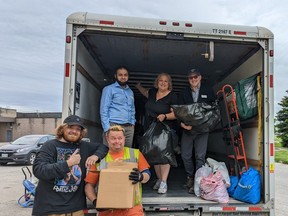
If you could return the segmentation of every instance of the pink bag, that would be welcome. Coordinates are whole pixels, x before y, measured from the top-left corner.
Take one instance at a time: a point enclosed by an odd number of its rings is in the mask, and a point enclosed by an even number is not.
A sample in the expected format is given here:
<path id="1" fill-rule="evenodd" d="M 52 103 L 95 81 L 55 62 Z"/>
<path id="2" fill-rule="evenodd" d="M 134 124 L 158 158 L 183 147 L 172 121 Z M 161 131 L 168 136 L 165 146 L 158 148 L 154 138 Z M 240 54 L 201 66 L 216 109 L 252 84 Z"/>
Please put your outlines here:
<path id="1" fill-rule="evenodd" d="M 214 201 L 221 203 L 228 203 L 229 201 L 229 196 L 225 185 L 223 181 L 223 178 L 220 172 L 218 171 L 214 174 L 212 173 L 207 177 L 202 178 L 200 184 L 200 196 L 204 199 Z"/>
<path id="2" fill-rule="evenodd" d="M 194 192 L 197 197 L 200 197 L 200 183 L 202 178 L 209 176 L 212 172 L 212 168 L 210 167 L 206 164 L 204 165 L 206 166 L 203 166 L 197 170 L 195 174 L 194 185 Z"/>

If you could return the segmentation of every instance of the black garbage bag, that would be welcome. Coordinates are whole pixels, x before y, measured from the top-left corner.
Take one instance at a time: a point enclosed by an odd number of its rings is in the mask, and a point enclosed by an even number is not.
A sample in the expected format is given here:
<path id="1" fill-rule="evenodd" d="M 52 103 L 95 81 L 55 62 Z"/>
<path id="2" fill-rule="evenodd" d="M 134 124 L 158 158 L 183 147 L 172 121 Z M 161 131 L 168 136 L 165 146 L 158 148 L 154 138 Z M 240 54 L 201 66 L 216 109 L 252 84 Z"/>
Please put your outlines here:
<path id="1" fill-rule="evenodd" d="M 191 134 L 192 133 L 194 134 L 210 132 L 214 130 L 221 120 L 220 110 L 217 104 L 213 103 L 212 105 L 202 102 L 203 103 L 195 103 L 187 105 L 172 105 L 173 110 L 176 117 L 178 119 L 184 123 L 184 124 L 192 126 Z"/>
<path id="2" fill-rule="evenodd" d="M 149 127 L 143 135 L 140 142 L 139 147 L 140 150 L 150 165 L 165 164 L 169 164 L 174 167 L 177 167 L 177 163 L 176 158 L 174 154 L 173 146 L 175 146 L 175 142 L 179 140 L 174 136 L 178 136 L 169 128 L 169 126 L 161 122 L 157 121 L 151 123 Z"/>

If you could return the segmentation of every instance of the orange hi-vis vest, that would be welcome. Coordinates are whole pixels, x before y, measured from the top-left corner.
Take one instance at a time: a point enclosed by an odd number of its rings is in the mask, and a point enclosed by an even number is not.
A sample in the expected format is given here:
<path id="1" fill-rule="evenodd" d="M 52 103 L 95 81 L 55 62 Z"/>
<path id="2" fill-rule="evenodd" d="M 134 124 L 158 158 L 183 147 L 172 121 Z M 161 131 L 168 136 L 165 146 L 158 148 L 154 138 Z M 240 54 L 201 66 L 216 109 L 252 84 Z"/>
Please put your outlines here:
<path id="1" fill-rule="evenodd" d="M 130 148 L 126 147 L 124 147 L 124 151 L 123 162 L 134 162 L 138 163 L 140 154 L 140 151 L 137 149 Z M 114 161 L 110 153 L 108 152 L 105 158 L 103 158 L 100 162 L 96 164 L 97 170 L 107 169 L 107 163 L 110 162 Z M 142 202 L 142 187 L 141 183 L 138 184 L 139 189 L 136 189 L 135 192 L 134 196 L 135 198 L 134 203 L 134 207 Z"/>

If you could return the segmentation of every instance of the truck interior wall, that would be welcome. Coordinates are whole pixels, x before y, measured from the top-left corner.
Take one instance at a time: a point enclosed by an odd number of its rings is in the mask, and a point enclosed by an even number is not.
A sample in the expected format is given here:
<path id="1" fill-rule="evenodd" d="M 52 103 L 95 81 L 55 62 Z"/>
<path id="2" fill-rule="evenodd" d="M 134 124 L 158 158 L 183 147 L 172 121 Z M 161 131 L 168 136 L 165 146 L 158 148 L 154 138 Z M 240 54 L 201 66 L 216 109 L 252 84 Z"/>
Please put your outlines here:
<path id="1" fill-rule="evenodd" d="M 214 87 L 214 91 L 216 92 L 221 89 L 222 85 L 228 84 L 233 86 L 240 80 L 250 77 L 262 71 L 263 71 L 263 50 L 261 49 L 252 56 L 245 62 L 237 68 L 225 79 L 221 82 L 216 84 Z M 243 136 L 245 148 L 247 155 L 248 162 L 251 161 L 257 162 L 260 159 L 258 155 L 259 150 L 258 149 L 258 140 L 257 117 L 249 120 L 249 122 L 256 122 L 253 127 L 243 128 Z M 218 156 L 226 154 L 225 149 L 225 144 L 222 138 L 222 132 L 218 132 L 218 129 L 215 133 L 211 133 L 209 137 L 208 150 L 210 154 Z M 246 122 L 241 122 L 244 124 Z"/>
<path id="2" fill-rule="evenodd" d="M 228 84 L 233 85 L 237 83 L 238 81 L 249 77 L 262 71 L 263 69 L 263 49 L 261 49 L 257 52 L 241 65 L 237 68 L 229 75 L 222 81 L 216 84 L 214 87 L 215 92 L 217 92 L 223 85 Z"/>
<path id="3" fill-rule="evenodd" d="M 105 82 L 105 76 L 103 72 L 96 62 L 90 54 L 82 42 L 78 39 L 77 63 L 78 61 L 77 70 L 77 81 L 80 85 L 80 102 L 78 105 L 76 102 L 75 114 L 80 116 L 87 121 L 86 123 L 88 126 L 88 132 L 87 136 L 94 142 L 102 142 L 102 132 L 100 116 L 99 111 L 100 107 L 99 107 L 101 95 L 102 87 L 98 82 Z"/>
<path id="4" fill-rule="evenodd" d="M 243 129 L 243 137 L 246 153 L 246 155 L 249 163 L 250 160 L 252 164 L 250 165 L 255 165 L 259 160 L 260 159 L 258 155 L 259 150 L 258 149 L 258 139 L 257 135 L 258 133 L 258 129 L 256 128 L 251 128 L 247 129 Z M 222 157 L 226 157 L 226 145 L 224 141 L 223 140 L 223 136 L 222 132 L 218 132 L 216 133 L 212 133 L 209 135 L 208 146 L 208 155 L 212 155 L 214 156 L 216 160 L 224 161 L 227 159 Z"/>

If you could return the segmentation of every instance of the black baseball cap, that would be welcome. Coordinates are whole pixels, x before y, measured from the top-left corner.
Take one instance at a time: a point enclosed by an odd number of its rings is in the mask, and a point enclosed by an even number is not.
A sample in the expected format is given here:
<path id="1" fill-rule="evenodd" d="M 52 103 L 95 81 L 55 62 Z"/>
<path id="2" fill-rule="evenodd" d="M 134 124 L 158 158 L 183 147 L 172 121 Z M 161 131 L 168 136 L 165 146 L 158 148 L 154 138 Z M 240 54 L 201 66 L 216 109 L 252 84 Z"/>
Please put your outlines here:
<path id="1" fill-rule="evenodd" d="M 192 69 L 188 71 L 188 76 L 190 76 L 192 74 L 197 74 L 198 76 L 202 74 L 201 73 L 198 69 Z"/>
<path id="2" fill-rule="evenodd" d="M 79 116 L 75 115 L 71 115 L 69 116 L 62 122 L 65 123 L 68 125 L 77 125 L 81 127 L 82 127 L 82 129 L 86 128 L 84 125 L 82 120 Z"/>

